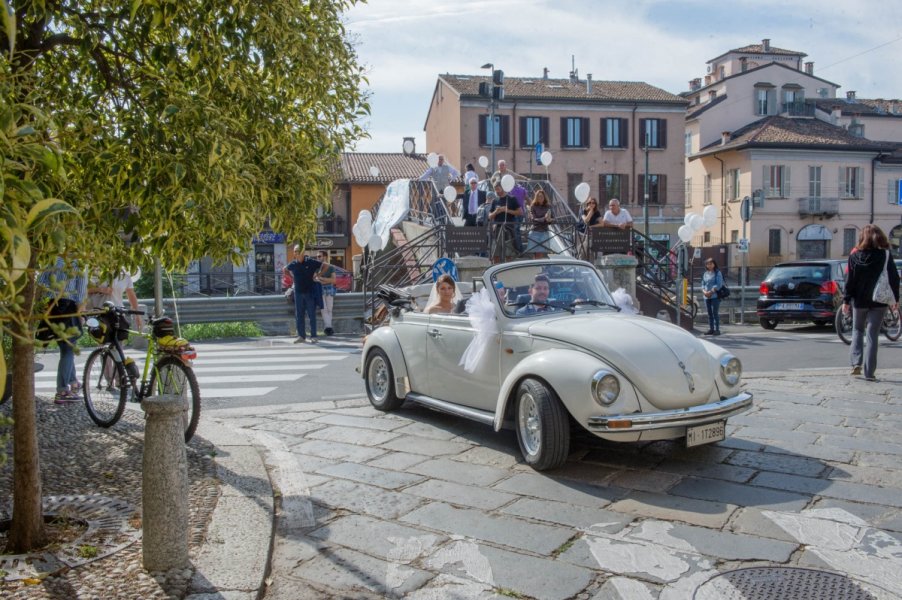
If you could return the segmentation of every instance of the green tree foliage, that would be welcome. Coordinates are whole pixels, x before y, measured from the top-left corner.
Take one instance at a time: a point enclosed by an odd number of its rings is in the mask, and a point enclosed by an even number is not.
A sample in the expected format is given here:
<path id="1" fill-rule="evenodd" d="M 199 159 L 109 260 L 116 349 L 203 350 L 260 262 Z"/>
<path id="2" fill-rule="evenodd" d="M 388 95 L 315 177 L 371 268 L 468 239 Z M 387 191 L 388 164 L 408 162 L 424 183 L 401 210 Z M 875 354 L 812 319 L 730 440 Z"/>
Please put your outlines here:
<path id="1" fill-rule="evenodd" d="M 15 507 L 40 505 L 39 473 L 25 482 L 25 470 L 38 471 L 37 455 L 28 457 L 35 432 L 32 394 L 33 332 L 37 320 L 35 272 L 60 254 L 106 272 L 142 266 L 147 274 L 154 256 L 169 270 L 184 271 L 190 262 L 205 255 L 218 260 L 237 260 L 268 217 L 273 227 L 296 239 L 307 239 L 315 230 L 315 207 L 329 202 L 338 154 L 364 134 L 357 123 L 368 112 L 363 75 L 340 18 L 354 0 L 0 0 L 0 145 L 4 157 L 0 177 L 0 326 L 13 336 L 15 472 Z M 40 514 L 27 516 L 33 525 L 22 526 L 23 512 L 14 513 L 10 541 L 21 550 L 41 538 Z"/>

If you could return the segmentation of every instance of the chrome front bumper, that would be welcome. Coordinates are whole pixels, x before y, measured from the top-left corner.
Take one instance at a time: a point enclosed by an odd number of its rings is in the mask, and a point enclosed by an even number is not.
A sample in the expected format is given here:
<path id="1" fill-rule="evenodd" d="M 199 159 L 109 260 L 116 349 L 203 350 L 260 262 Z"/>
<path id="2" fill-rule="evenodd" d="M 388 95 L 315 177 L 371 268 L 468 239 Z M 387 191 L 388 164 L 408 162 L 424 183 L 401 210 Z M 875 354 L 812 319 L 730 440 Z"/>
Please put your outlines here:
<path id="1" fill-rule="evenodd" d="M 653 413 L 640 413 L 589 417 L 587 427 L 594 432 L 609 433 L 642 431 L 678 427 L 696 426 L 728 418 L 742 413 L 750 409 L 752 405 L 752 393 L 743 392 L 735 396 L 713 403 L 704 404 L 684 409 L 665 411 Z"/>

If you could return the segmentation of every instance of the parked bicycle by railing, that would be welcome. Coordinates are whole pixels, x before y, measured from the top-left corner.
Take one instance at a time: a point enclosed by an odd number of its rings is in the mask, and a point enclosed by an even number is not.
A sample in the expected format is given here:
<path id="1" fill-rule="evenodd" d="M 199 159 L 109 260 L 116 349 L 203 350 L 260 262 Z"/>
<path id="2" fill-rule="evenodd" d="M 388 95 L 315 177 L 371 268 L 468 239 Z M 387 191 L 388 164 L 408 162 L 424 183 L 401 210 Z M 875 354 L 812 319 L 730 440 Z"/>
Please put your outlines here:
<path id="1" fill-rule="evenodd" d="M 897 341 L 902 335 L 902 320 L 899 309 L 894 310 L 890 307 L 886 312 L 880 330 L 890 341 Z M 853 319 L 852 312 L 845 314 L 841 309 L 837 309 L 835 319 L 835 328 L 838 335 L 845 344 L 850 345 L 852 337 Z"/>
<path id="2" fill-rule="evenodd" d="M 129 400 L 140 403 L 146 398 L 157 395 L 176 395 L 186 400 L 186 410 L 183 416 L 186 443 L 194 435 L 200 416 L 200 391 L 191 363 L 196 357 L 196 351 L 187 340 L 175 336 L 173 320 L 166 316 L 150 319 L 151 334 L 129 329 L 128 315 L 143 315 L 143 312 L 127 310 L 106 301 L 102 310 L 87 313 L 86 327 L 90 335 L 102 345 L 89 355 L 84 369 L 83 392 L 86 408 L 91 419 L 100 427 L 111 427 L 120 419 Z M 121 342 L 128 338 L 129 332 L 147 339 L 147 351 L 142 373 L 132 358 L 125 355 Z"/>

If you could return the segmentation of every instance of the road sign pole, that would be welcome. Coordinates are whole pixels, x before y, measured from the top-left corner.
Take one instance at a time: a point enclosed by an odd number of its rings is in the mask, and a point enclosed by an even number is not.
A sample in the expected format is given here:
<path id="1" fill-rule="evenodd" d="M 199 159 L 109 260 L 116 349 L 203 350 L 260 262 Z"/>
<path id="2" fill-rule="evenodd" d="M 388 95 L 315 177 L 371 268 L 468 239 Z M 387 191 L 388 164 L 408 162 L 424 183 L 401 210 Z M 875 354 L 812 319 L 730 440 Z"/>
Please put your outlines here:
<path id="1" fill-rule="evenodd" d="M 747 262 L 748 252 L 746 247 L 746 252 L 742 252 L 742 262 L 740 274 L 740 317 L 739 322 L 744 325 L 745 301 L 745 288 L 747 284 Z M 746 240 L 746 230 L 747 222 L 743 219 L 742 232 L 742 236 L 743 240 Z"/>

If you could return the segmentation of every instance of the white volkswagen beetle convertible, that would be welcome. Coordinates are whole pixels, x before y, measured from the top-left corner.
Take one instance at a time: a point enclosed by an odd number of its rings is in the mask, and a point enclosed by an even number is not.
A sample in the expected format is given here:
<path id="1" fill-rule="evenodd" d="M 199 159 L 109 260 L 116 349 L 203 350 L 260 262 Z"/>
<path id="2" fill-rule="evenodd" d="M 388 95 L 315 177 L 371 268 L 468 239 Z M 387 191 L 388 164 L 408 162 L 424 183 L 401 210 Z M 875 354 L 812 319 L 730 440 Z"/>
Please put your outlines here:
<path id="1" fill-rule="evenodd" d="M 396 410 L 407 400 L 493 426 L 496 431 L 513 424 L 523 457 L 535 470 L 560 467 L 568 456 L 572 421 L 601 438 L 623 442 L 685 438 L 688 447 L 724 439 L 726 419 L 751 408 L 753 395 L 741 389 L 741 361 L 719 346 L 696 338 L 677 326 L 659 320 L 620 312 L 597 270 L 589 263 L 568 259 L 546 259 L 499 264 L 488 269 L 460 313 L 430 315 L 416 310 L 413 300 L 397 290 L 382 290 L 380 295 L 391 307 L 389 325 L 377 328 L 365 339 L 361 369 L 370 403 L 380 411 Z"/>

